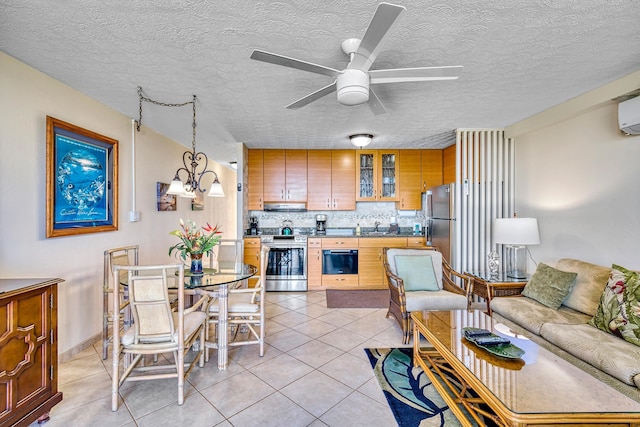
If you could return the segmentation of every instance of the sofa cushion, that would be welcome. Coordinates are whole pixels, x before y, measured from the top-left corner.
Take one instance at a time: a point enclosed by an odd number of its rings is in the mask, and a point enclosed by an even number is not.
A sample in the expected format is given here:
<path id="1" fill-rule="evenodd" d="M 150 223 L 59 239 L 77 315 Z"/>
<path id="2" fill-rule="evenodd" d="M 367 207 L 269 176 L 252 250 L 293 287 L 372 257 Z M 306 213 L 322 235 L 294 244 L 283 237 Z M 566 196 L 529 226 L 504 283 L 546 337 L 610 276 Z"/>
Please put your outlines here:
<path id="1" fill-rule="evenodd" d="M 544 324 L 541 330 L 541 336 L 558 347 L 629 385 L 640 387 L 640 348 L 610 334 L 605 333 L 588 324 L 574 325 L 549 323 Z"/>
<path id="2" fill-rule="evenodd" d="M 539 263 L 537 267 L 536 271 L 524 288 L 522 294 L 527 297 L 531 298 L 553 309 L 558 309 L 573 287 L 578 273 L 567 272 L 554 268 L 543 263 Z"/>
<path id="3" fill-rule="evenodd" d="M 596 315 L 590 320 L 589 324 L 605 332 L 619 336 L 632 343 L 640 346 L 640 275 L 636 272 L 614 264 L 606 287 L 601 297 L 599 306 Z"/>
<path id="4" fill-rule="evenodd" d="M 563 303 L 565 306 L 589 315 L 593 317 L 596 313 L 602 293 L 606 285 L 611 268 L 593 264 L 575 259 L 565 258 L 559 260 L 554 267 L 563 271 L 574 272 L 578 274 L 573 288 Z"/>
<path id="5" fill-rule="evenodd" d="M 440 290 L 435 273 L 431 255 L 424 255 L 420 256 L 412 255 L 396 255 L 395 260 L 397 275 L 403 279 L 405 291 L 435 291 Z"/>
<path id="6" fill-rule="evenodd" d="M 446 310 L 467 309 L 467 298 L 463 295 L 443 290 L 438 291 L 418 291 L 406 292 L 406 307 L 408 312 L 427 310 L 434 311 Z"/>
<path id="7" fill-rule="evenodd" d="M 524 297 L 499 297 L 492 299 L 490 304 L 491 310 L 499 314 L 503 317 L 521 326 L 527 330 L 537 335 L 540 335 L 540 329 L 545 322 L 565 324 L 586 324 L 590 318 L 589 316 L 563 306 L 556 310 L 548 307 L 530 298 Z"/>

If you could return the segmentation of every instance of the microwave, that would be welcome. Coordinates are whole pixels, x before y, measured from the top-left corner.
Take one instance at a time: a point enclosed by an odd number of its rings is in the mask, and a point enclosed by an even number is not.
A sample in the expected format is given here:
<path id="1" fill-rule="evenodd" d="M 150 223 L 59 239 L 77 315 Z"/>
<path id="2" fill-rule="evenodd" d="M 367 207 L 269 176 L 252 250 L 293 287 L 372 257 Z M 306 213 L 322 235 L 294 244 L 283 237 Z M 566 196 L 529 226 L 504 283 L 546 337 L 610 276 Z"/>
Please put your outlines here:
<path id="1" fill-rule="evenodd" d="M 358 274 L 358 249 L 352 249 L 340 250 L 334 249 L 332 250 L 322 250 L 322 274 Z"/>

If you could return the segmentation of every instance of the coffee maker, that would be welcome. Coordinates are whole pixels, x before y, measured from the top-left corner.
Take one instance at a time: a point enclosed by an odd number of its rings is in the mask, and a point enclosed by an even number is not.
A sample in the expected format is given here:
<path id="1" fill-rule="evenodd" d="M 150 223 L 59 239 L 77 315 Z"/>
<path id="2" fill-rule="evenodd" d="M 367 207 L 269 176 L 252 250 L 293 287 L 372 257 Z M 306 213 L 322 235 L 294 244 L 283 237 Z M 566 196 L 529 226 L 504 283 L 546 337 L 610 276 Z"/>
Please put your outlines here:
<path id="1" fill-rule="evenodd" d="M 251 216 L 249 222 L 249 235 L 258 235 L 259 231 L 258 222 L 257 218 L 255 216 Z"/>
<path id="2" fill-rule="evenodd" d="M 316 234 L 321 235 L 325 235 L 326 233 L 326 224 L 327 216 L 324 214 L 317 214 L 316 217 Z"/>

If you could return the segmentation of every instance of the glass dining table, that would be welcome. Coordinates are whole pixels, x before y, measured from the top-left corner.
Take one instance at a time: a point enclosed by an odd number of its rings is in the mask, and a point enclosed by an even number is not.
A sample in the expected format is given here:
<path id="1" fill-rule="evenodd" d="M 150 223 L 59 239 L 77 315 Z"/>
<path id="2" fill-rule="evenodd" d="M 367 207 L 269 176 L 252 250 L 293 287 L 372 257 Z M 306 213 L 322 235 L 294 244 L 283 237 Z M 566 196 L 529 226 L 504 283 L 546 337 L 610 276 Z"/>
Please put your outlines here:
<path id="1" fill-rule="evenodd" d="M 228 296 L 229 287 L 239 283 L 256 275 L 258 268 L 252 264 L 219 261 L 212 264 L 212 268 L 204 268 L 202 274 L 194 275 L 186 268 L 184 272 L 184 294 L 197 295 L 205 294 L 218 300 L 219 318 L 218 331 L 227 331 L 228 323 Z M 218 366 L 219 370 L 226 370 L 228 363 L 228 333 L 218 333 L 216 342 L 209 341 L 202 344 L 207 348 L 216 348 L 218 353 Z M 168 290 L 178 290 L 177 283 L 168 282 Z M 125 317 L 125 328 L 131 324 L 130 312 Z M 127 282 L 121 280 L 121 285 L 127 286 Z"/>
<path id="2" fill-rule="evenodd" d="M 226 370 L 228 363 L 228 338 L 227 329 L 228 325 L 227 321 L 228 317 L 228 295 L 229 287 L 254 276 L 258 271 L 257 267 L 251 264 L 219 261 L 214 263 L 212 268 L 204 268 L 202 274 L 194 275 L 185 269 L 184 276 L 185 283 L 184 285 L 185 293 L 190 292 L 196 295 L 206 293 L 209 297 L 218 298 L 219 320 L 218 331 L 225 331 L 225 333 L 218 333 L 216 342 L 208 341 L 202 344 L 207 348 L 213 348 L 217 349 L 218 355 L 218 366 L 219 370 Z M 172 289 L 171 285 L 168 289 Z"/>

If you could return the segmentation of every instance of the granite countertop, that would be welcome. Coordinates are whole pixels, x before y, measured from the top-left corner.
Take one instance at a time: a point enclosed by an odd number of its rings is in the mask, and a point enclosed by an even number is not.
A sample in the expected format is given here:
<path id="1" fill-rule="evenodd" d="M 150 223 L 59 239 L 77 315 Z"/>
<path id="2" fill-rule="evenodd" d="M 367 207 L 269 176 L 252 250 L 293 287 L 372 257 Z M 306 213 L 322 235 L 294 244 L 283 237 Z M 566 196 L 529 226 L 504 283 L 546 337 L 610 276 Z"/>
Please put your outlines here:
<path id="1" fill-rule="evenodd" d="M 315 238 L 333 238 L 338 237 L 361 238 L 408 237 L 424 237 L 424 234 L 415 235 L 412 228 L 400 229 L 399 233 L 389 233 L 387 229 L 381 228 L 377 233 L 373 229 L 363 228 L 359 237 L 355 233 L 355 228 L 340 228 L 328 229 L 326 234 L 315 234 L 315 229 L 294 228 L 294 235 L 304 235 Z M 257 236 L 246 235 L 245 237 L 257 237 L 261 235 L 280 235 L 280 229 L 276 228 L 265 228 L 260 230 L 260 234 Z"/>

